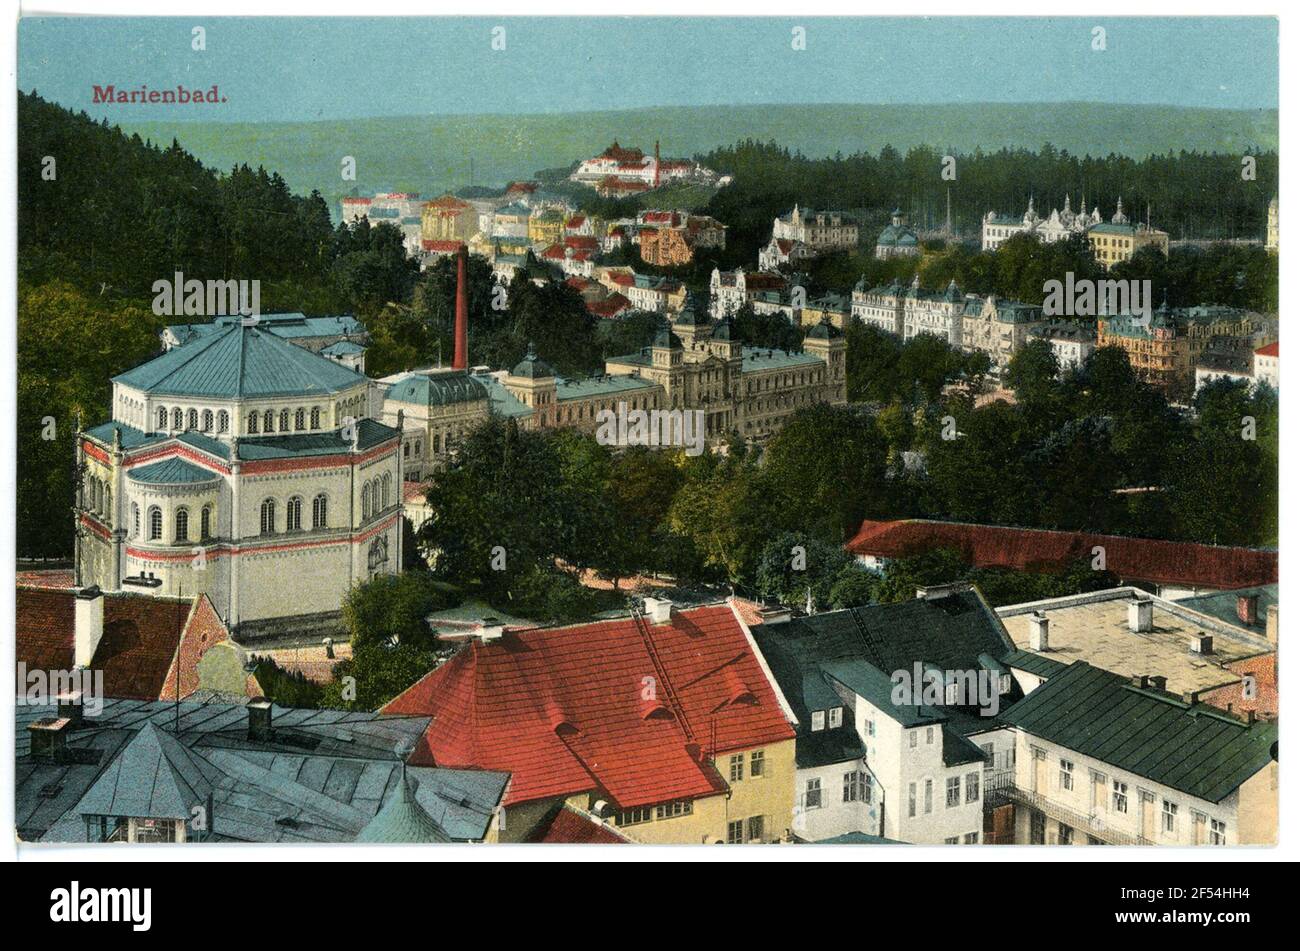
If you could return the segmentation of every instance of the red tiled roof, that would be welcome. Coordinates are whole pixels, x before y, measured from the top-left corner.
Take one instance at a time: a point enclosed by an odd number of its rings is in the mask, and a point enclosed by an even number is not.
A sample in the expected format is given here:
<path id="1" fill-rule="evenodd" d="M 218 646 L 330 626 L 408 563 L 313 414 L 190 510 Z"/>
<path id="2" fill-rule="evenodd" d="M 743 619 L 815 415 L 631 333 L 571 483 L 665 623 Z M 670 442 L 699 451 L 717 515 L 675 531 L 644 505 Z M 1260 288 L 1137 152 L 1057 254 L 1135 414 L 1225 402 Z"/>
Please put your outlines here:
<path id="1" fill-rule="evenodd" d="M 889 521 L 864 521 L 858 532 L 844 547 L 855 554 L 899 559 L 937 548 L 956 549 L 972 567 L 1003 567 L 1024 570 L 1054 569 L 1093 555 L 1093 547 L 1105 548 L 1107 569 L 1123 579 L 1166 584 L 1193 584 L 1222 590 L 1278 583 L 1277 551 L 1076 532 L 1055 531 L 913 519 Z"/>
<path id="2" fill-rule="evenodd" d="M 581 228 L 584 224 L 586 220 L 586 215 L 574 215 L 567 220 L 565 227 L 568 228 L 574 229 Z"/>
<path id="3" fill-rule="evenodd" d="M 581 813 L 567 805 L 559 807 L 550 817 L 541 822 L 525 840 L 529 843 L 606 844 L 624 844 L 629 841 L 618 832 L 587 814 Z"/>
<path id="4" fill-rule="evenodd" d="M 631 306 L 629 300 L 621 294 L 615 293 L 604 299 L 587 302 L 587 310 L 598 317 L 607 318 L 614 317 Z"/>
<path id="5" fill-rule="evenodd" d="M 559 244 L 550 244 L 540 255 L 541 259 L 563 261 L 566 255 L 564 247 Z"/>
<path id="6" fill-rule="evenodd" d="M 70 589 L 74 587 L 75 581 L 74 572 L 70 569 L 38 569 L 17 572 L 17 583 L 21 586 L 54 589 Z"/>
<path id="7" fill-rule="evenodd" d="M 634 161 L 644 158 L 644 154 L 641 150 L 634 148 L 630 149 L 621 147 L 616 140 L 612 145 L 604 150 L 598 157 L 614 159 L 621 162 Z"/>
<path id="8" fill-rule="evenodd" d="M 464 246 L 462 241 L 451 239 L 422 239 L 422 246 L 423 250 L 433 252 L 444 252 L 449 253 L 458 251 Z"/>
<path id="9" fill-rule="evenodd" d="M 1271 356 L 1275 357 L 1279 356 L 1279 342 L 1275 342 L 1254 350 L 1256 354 L 1264 356 Z"/>
<path id="10" fill-rule="evenodd" d="M 209 647 L 229 639 L 228 632 L 204 595 L 197 602 L 132 594 L 104 595 L 104 633 L 90 667 L 103 671 L 105 696 L 117 698 L 155 700 L 175 696 L 177 643 L 181 641 L 181 697 L 198 688 L 197 663 Z M 30 670 L 71 670 L 74 660 L 75 626 L 75 594 L 71 590 L 59 591 L 18 586 L 16 604 L 16 660 Z"/>
<path id="11" fill-rule="evenodd" d="M 513 776 L 506 805 L 597 790 L 623 808 L 719 794 L 727 787 L 709 761 L 710 755 L 791 739 L 792 731 L 736 617 L 726 605 L 676 611 L 668 624 L 648 626 L 648 641 L 631 619 L 507 633 L 501 640 L 484 644 L 476 639 L 383 708 L 384 712 L 432 716 L 432 721 L 411 757 L 412 764 L 509 771 Z M 643 698 L 652 690 L 650 706 Z"/>
<path id="12" fill-rule="evenodd" d="M 462 200 L 452 195 L 449 194 L 430 200 L 427 205 L 434 208 L 443 209 L 462 210 L 470 207 L 469 203 Z"/>
<path id="13" fill-rule="evenodd" d="M 593 251 L 598 250 L 598 244 L 597 240 L 594 236 L 584 235 L 566 235 L 564 239 L 564 246 L 576 249 L 582 249 Z"/>

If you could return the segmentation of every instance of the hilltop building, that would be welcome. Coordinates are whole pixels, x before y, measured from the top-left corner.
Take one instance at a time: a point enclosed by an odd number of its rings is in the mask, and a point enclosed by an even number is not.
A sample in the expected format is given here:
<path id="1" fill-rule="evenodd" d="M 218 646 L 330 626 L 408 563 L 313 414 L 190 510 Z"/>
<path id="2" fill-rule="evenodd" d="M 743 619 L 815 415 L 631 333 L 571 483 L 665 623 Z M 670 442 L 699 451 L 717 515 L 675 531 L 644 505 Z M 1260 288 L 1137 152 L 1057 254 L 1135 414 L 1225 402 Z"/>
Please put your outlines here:
<path id="1" fill-rule="evenodd" d="M 880 232 L 875 247 L 875 259 L 886 260 L 891 258 L 916 256 L 920 254 L 919 240 L 915 232 L 906 226 L 906 215 L 899 208 L 895 208 L 891 214 L 891 223 Z"/>
<path id="2" fill-rule="evenodd" d="M 842 212 L 801 209 L 797 204 L 787 216 L 774 218 L 772 239 L 795 241 L 804 246 L 814 255 L 840 250 L 854 250 L 858 243 L 858 225 Z"/>
<path id="3" fill-rule="evenodd" d="M 636 148 L 624 148 L 616 141 L 597 156 L 581 161 L 570 176 L 570 180 L 607 189 L 619 187 L 644 191 L 674 181 L 688 180 L 711 184 L 719 181 L 717 173 L 691 160 L 660 158 L 659 142 L 655 142 L 654 155 L 648 155 Z"/>
<path id="4" fill-rule="evenodd" d="M 1066 194 L 1063 209 L 1053 209 L 1045 219 L 1037 214 L 1032 196 L 1023 217 L 1001 216 L 990 210 L 982 221 L 981 238 L 981 250 L 994 251 L 1011 236 L 1024 233 L 1032 234 L 1044 242 L 1049 243 L 1087 234 L 1090 229 L 1101 224 L 1103 220 L 1097 207 L 1089 215 L 1083 201 L 1077 214 L 1071 207 L 1070 195 Z"/>

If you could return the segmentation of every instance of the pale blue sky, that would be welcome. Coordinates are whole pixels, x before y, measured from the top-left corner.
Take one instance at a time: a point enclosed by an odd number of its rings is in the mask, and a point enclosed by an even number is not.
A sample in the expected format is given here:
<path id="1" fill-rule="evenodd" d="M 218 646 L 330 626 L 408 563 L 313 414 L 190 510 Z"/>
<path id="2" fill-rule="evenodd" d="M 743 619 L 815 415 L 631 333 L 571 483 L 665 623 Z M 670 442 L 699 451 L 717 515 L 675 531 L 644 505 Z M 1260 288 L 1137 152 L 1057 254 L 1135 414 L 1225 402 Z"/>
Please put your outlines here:
<path id="1" fill-rule="evenodd" d="M 122 120 L 269 121 L 397 115 L 545 112 L 738 103 L 875 103 L 1093 101 L 1232 108 L 1277 108 L 1277 21 L 1270 18 L 817 19 L 596 19 L 592 18 L 488 19 L 89 18 L 23 18 L 19 35 L 19 86 L 69 107 Z M 111 84 L 120 87 L 218 86 L 228 102 L 211 107 L 92 105 L 92 86 Z M 789 42 L 794 24 L 807 28 L 807 50 L 795 52 Z M 207 51 L 191 51 L 191 27 L 207 29 Z M 1107 50 L 1092 51 L 1092 29 L 1100 25 L 1107 29 Z M 491 29 L 506 25 L 506 50 L 491 49 Z"/>

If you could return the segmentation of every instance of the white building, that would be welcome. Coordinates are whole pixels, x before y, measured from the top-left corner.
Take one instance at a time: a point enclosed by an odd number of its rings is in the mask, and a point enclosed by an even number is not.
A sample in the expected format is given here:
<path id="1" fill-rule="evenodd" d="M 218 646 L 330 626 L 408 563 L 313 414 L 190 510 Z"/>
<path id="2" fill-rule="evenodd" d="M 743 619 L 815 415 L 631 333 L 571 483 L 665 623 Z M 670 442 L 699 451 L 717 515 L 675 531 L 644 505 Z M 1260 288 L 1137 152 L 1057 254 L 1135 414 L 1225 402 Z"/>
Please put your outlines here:
<path id="1" fill-rule="evenodd" d="M 1031 337 L 1047 341 L 1055 355 L 1060 373 L 1064 374 L 1071 369 L 1083 366 L 1095 349 L 1096 343 L 1096 331 L 1094 326 L 1072 322 L 1064 321 L 1050 323 L 1037 328 L 1031 333 Z"/>
<path id="2" fill-rule="evenodd" d="M 801 243 L 814 255 L 840 250 L 854 250 L 858 243 L 858 225 L 840 211 L 816 211 L 800 208 L 797 204 L 787 216 L 774 218 L 772 238 Z"/>
<path id="3" fill-rule="evenodd" d="M 992 211 L 988 212 L 982 223 L 981 248 L 986 251 L 995 250 L 1010 237 L 1023 233 L 1033 234 L 1048 243 L 1066 239 L 1074 235 L 1085 234 L 1092 227 L 1103 222 L 1099 210 L 1096 206 L 1090 215 L 1082 203 L 1078 213 L 1072 211 L 1070 198 L 1067 193 L 1063 209 L 1053 209 L 1045 220 L 1034 210 L 1034 200 L 1030 198 L 1027 210 L 1021 218 L 1001 216 Z"/>
<path id="4" fill-rule="evenodd" d="M 954 347 L 961 348 L 963 341 L 963 312 L 967 302 L 953 279 L 942 294 L 927 293 L 921 290 L 918 275 L 914 279 L 904 302 L 903 321 L 903 339 L 909 340 L 923 333 L 927 333 L 944 340 Z"/>
<path id="5" fill-rule="evenodd" d="M 1275 342 L 1258 349 L 1254 352 L 1253 376 L 1257 384 L 1263 383 L 1268 385 L 1275 390 L 1279 390 L 1280 376 L 1280 364 L 1279 343 Z"/>
<path id="6" fill-rule="evenodd" d="M 789 281 L 781 275 L 765 272 L 747 272 L 742 268 L 724 273 L 715 267 L 710 277 L 710 315 L 716 319 L 735 314 L 747 304 L 752 303 L 755 297 L 765 292 L 783 293 L 788 289 Z"/>
<path id="7" fill-rule="evenodd" d="M 178 347 L 113 379 L 113 420 L 78 434 L 77 459 L 82 475 L 77 503 L 76 582 L 112 592 L 128 589 L 168 596 L 206 594 L 231 631 L 244 639 L 336 625 L 341 603 L 351 584 L 379 573 L 395 573 L 400 565 L 402 476 L 397 430 L 371 418 L 371 380 L 346 366 L 292 344 L 273 333 L 236 322 Z"/>
<path id="8" fill-rule="evenodd" d="M 797 267 L 815 257 L 815 253 L 804 243 L 796 240 L 773 237 L 759 252 L 759 269 L 763 271 L 775 271 L 786 265 Z"/>

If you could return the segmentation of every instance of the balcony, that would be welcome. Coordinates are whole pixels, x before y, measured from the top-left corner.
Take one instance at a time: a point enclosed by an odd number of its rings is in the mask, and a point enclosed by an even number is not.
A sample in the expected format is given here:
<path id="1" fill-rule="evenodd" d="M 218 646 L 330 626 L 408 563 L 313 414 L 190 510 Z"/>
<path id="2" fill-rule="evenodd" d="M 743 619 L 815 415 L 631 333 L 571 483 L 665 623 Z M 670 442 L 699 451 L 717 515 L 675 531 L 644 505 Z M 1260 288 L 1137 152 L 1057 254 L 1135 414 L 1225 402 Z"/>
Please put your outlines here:
<path id="1" fill-rule="evenodd" d="M 1052 819 L 1106 844 L 1117 845 L 1156 845 L 1154 841 L 1113 828 L 1100 818 L 1079 813 L 1043 795 L 1017 786 L 1013 770 L 986 770 L 984 776 L 985 788 L 984 799 L 986 811 L 1008 804 L 1016 804 L 1035 809 Z"/>

